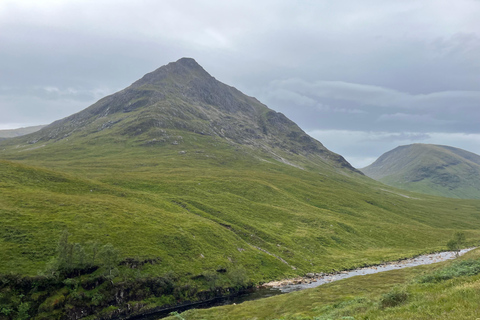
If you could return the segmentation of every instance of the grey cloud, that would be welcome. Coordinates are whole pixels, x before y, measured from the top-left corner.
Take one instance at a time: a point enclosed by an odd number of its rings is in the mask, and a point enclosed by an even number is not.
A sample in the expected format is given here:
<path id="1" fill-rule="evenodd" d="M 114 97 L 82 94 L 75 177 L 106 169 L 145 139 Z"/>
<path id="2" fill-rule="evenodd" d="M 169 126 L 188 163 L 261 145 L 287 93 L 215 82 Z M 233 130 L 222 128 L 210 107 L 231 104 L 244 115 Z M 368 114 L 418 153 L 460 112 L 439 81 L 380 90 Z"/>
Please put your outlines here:
<path id="1" fill-rule="evenodd" d="M 395 107 L 405 109 L 413 108 L 438 106 L 439 104 L 446 105 L 450 105 L 455 104 L 455 108 L 470 108 L 477 105 L 480 100 L 480 91 L 452 91 L 436 92 L 425 94 L 411 94 L 384 87 L 337 81 L 325 81 L 309 82 L 299 79 L 287 79 L 289 80 L 273 81 L 270 85 L 270 89 L 282 88 L 284 94 L 288 94 L 303 98 L 308 98 L 311 100 L 324 98 L 354 102 L 360 105 L 384 107 Z"/>
<path id="2" fill-rule="evenodd" d="M 287 79 L 289 80 L 273 81 L 270 86 L 274 88 L 279 87 L 286 91 L 289 90 L 294 92 L 299 95 L 306 96 L 312 98 L 326 98 L 338 100 L 353 101 L 364 105 L 387 106 L 392 105 L 392 102 L 398 104 L 408 99 L 408 94 L 403 93 L 393 90 L 376 86 L 351 83 L 340 81 L 319 81 L 311 83 L 300 79 Z"/>
<path id="3" fill-rule="evenodd" d="M 14 97 L 4 96 L 0 96 L 0 113 L 2 116 L 2 121 L 0 125 L 0 128 L 12 128 L 12 124 L 16 124 L 20 127 L 42 124 L 48 124 L 56 120 L 63 118 L 72 114 L 84 107 L 85 102 L 68 99 L 44 99 L 34 96 Z M 20 107 L 26 105 L 30 106 L 29 109 Z"/>
<path id="4" fill-rule="evenodd" d="M 376 134 L 370 133 L 370 136 L 365 140 L 380 142 L 378 141 L 391 142 L 400 142 L 398 141 L 404 142 L 408 141 L 412 142 L 423 141 L 427 140 L 431 138 L 430 134 L 424 133 L 400 132 L 402 133 L 390 133 Z"/>
<path id="5" fill-rule="evenodd" d="M 307 129 L 315 128 L 330 129 L 390 131 L 398 131 L 406 128 L 422 132 L 436 131 L 459 132 L 480 132 L 480 127 L 476 124 L 480 116 L 480 110 L 478 106 L 480 99 L 480 91 L 453 91 L 437 92 L 426 94 L 413 94 L 383 87 L 336 81 L 320 81 L 310 82 L 300 79 L 273 80 L 266 90 L 271 93 L 265 95 L 272 105 L 280 106 L 286 113 L 307 124 Z M 351 115 L 339 117 L 334 114 L 338 112 Z M 290 110 L 292 105 L 298 108 L 294 111 Z M 327 118 L 329 122 L 322 122 Z"/>
<path id="6" fill-rule="evenodd" d="M 378 117 L 377 121 L 382 122 L 382 121 L 387 122 L 398 122 L 415 123 L 423 125 L 431 124 L 440 125 L 445 125 L 454 121 L 439 120 L 430 115 L 407 114 L 405 113 L 396 113 L 394 114 L 385 114 Z"/>
<path id="7" fill-rule="evenodd" d="M 98 100 L 112 92 L 112 90 L 104 89 L 97 88 L 97 89 L 90 90 L 82 88 L 72 88 L 74 87 L 61 88 L 53 86 L 45 86 L 41 87 L 35 86 L 29 90 L 28 95 L 42 99 L 53 100 L 67 100 L 82 102 L 86 104 Z"/>

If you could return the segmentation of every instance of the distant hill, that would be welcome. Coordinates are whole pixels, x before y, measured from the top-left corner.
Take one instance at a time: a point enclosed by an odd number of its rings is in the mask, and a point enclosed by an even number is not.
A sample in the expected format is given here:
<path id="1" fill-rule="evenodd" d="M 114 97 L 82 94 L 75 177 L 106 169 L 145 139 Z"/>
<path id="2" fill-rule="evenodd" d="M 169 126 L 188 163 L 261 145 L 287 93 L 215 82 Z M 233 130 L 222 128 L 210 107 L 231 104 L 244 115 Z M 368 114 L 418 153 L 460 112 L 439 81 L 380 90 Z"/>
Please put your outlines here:
<path id="1" fill-rule="evenodd" d="M 413 144 L 405 146 L 400 146 L 382 155 L 371 165 L 360 170 L 368 176 L 391 186 L 418 192 L 449 197 L 480 199 L 480 156 L 476 154 L 460 149 L 448 146 L 425 144 Z"/>
<path id="2" fill-rule="evenodd" d="M 5 138 L 9 138 L 21 136 L 32 133 L 38 131 L 44 127 L 46 126 L 44 125 L 40 125 L 36 126 L 33 126 L 20 128 L 16 129 L 0 130 L 0 140 Z"/>

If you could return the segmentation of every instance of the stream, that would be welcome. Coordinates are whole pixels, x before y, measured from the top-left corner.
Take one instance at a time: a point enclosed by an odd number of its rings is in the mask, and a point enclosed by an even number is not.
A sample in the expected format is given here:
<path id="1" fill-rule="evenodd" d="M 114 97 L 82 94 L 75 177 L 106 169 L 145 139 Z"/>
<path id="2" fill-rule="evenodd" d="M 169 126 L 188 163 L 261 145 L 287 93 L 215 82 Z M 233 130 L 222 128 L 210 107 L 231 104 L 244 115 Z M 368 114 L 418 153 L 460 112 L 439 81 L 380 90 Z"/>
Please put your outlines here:
<path id="1" fill-rule="evenodd" d="M 196 308 L 197 309 L 233 304 L 238 304 L 243 302 L 265 298 L 277 295 L 316 287 L 328 283 L 352 277 L 382 272 L 435 263 L 453 259 L 456 257 L 455 252 L 442 252 L 432 254 L 422 255 L 415 258 L 407 259 L 399 261 L 390 262 L 379 265 L 361 268 L 348 271 L 343 271 L 331 274 L 320 274 L 311 279 L 306 278 L 266 283 L 261 287 L 252 289 L 251 291 L 236 296 L 216 298 L 211 300 L 163 310 L 147 315 L 131 317 L 130 320 L 157 320 L 169 316 L 170 313 L 175 311 L 180 313 L 187 310 Z M 469 248 L 460 250 L 459 255 L 462 255 L 476 248 Z"/>

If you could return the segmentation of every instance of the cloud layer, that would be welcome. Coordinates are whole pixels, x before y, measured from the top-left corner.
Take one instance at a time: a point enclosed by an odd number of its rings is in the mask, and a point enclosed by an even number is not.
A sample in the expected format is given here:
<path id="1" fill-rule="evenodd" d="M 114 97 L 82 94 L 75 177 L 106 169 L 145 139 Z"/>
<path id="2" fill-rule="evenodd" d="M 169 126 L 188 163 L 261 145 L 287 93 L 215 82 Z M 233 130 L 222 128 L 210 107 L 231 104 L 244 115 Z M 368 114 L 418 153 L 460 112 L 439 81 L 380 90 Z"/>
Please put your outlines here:
<path id="1" fill-rule="evenodd" d="M 480 133 L 478 122 L 480 118 L 480 91 L 450 91 L 434 92 L 426 94 L 413 94 L 382 87 L 376 86 L 338 81 L 325 81 L 309 82 L 298 79 L 289 79 L 280 81 L 273 81 L 265 92 L 266 99 L 272 103 L 279 106 L 288 113 L 294 105 L 299 112 L 298 120 L 306 124 L 307 128 L 312 128 L 389 131 L 394 130 L 411 130 L 421 132 L 441 131 L 452 132 Z"/>

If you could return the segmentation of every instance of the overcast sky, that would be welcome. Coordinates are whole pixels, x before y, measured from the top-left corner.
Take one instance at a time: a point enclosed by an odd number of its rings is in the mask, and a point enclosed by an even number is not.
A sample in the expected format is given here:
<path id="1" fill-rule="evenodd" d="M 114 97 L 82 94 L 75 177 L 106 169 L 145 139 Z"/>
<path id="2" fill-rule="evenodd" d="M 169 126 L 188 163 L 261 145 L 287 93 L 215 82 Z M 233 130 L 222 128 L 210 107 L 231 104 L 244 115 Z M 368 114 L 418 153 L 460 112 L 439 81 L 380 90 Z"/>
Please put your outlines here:
<path id="1" fill-rule="evenodd" d="M 383 153 L 399 145 L 415 143 L 430 143 L 450 145 L 480 154 L 480 0 L 341 0 L 333 1 L 231 0 L 227 1 L 137 0 L 0 0 L 0 130 L 48 123 L 84 109 L 102 97 L 124 88 L 148 72 L 182 57 L 192 57 L 217 79 L 256 97 L 271 108 L 284 114 L 331 150 L 342 155 L 356 167 L 367 166 Z"/>

